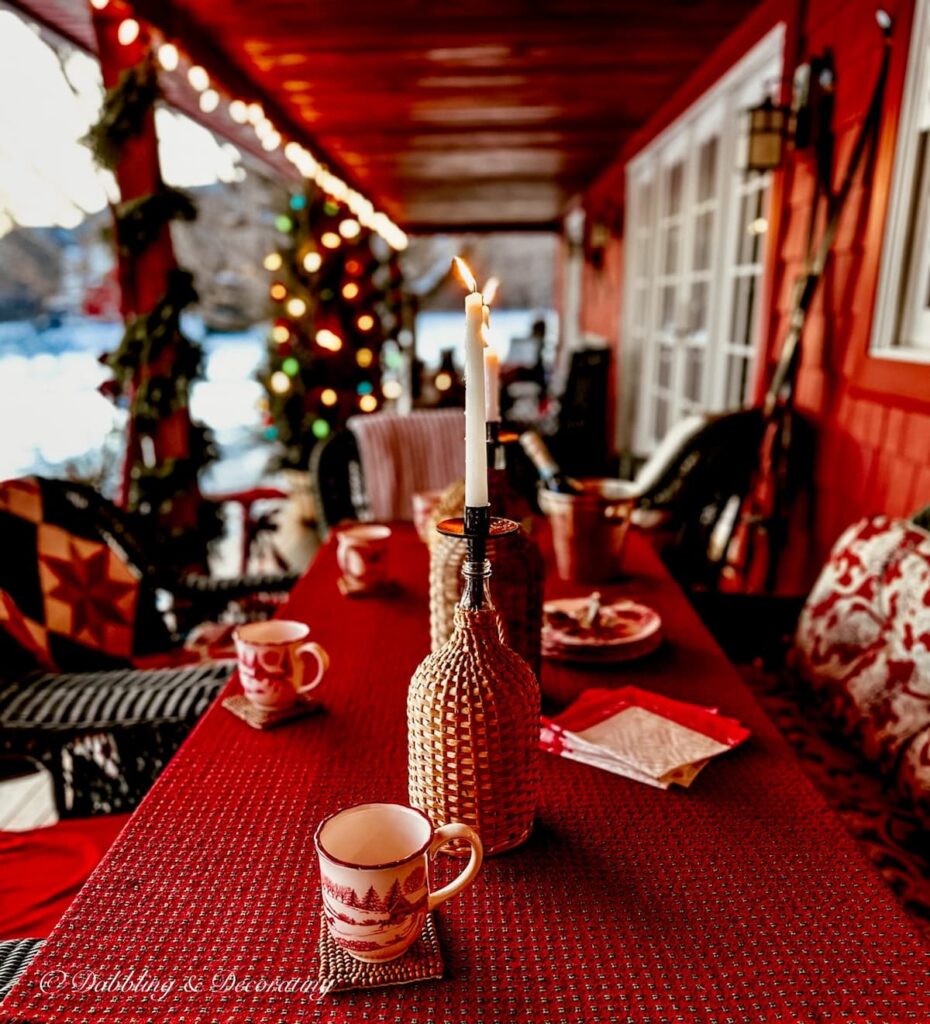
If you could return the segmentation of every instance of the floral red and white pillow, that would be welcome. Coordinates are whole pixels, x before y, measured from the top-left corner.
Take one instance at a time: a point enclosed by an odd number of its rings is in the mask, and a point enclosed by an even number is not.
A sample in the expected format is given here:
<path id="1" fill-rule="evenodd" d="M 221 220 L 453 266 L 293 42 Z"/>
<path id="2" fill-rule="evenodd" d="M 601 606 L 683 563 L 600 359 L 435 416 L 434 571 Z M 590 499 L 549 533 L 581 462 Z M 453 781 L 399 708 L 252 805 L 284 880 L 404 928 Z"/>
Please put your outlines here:
<path id="1" fill-rule="evenodd" d="M 860 521 L 847 529 L 836 544 L 805 605 L 799 623 L 795 644 L 795 661 L 801 673 L 823 697 L 828 710 L 868 755 L 888 771 L 897 771 L 908 743 L 930 725 L 930 534 L 906 522 L 881 516 Z M 930 790 L 930 762 L 923 769 Z"/>

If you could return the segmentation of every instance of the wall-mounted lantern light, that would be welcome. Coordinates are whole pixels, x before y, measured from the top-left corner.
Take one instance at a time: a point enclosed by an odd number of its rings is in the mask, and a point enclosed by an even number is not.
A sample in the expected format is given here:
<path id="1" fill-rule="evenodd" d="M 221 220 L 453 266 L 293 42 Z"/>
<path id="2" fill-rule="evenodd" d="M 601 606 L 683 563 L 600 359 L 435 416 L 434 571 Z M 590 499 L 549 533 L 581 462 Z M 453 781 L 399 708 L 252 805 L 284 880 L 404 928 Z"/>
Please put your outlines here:
<path id="1" fill-rule="evenodd" d="M 748 111 L 749 118 L 746 169 L 750 171 L 765 172 L 777 169 L 782 161 L 786 139 L 789 111 L 784 107 L 775 104 L 769 96 L 762 103 Z"/>

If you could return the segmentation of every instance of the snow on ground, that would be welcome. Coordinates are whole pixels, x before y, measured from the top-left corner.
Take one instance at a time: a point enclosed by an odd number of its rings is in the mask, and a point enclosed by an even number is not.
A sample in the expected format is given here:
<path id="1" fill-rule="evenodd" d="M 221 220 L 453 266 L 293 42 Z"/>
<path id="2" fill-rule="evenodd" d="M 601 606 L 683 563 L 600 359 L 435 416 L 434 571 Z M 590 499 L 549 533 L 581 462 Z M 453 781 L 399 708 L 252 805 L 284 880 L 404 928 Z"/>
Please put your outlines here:
<path id="1" fill-rule="evenodd" d="M 125 413 L 99 394 L 97 387 L 111 375 L 98 356 L 118 344 L 122 329 L 120 325 L 68 318 L 62 325 L 38 331 L 30 322 L 0 322 L 0 480 L 33 472 L 52 474 L 72 463 L 84 471 L 96 472 L 101 462 L 105 445 L 111 458 L 119 456 L 119 435 L 125 423 Z M 212 469 L 205 483 L 208 490 L 230 490 L 254 484 L 262 476 L 269 456 L 268 446 L 258 441 L 259 417 L 256 405 L 263 392 L 254 375 L 263 360 L 265 329 L 260 325 L 240 334 L 205 335 L 199 322 L 193 318 L 184 325 L 204 345 L 206 379 L 196 385 L 192 398 L 192 413 L 214 429 L 223 452 L 222 462 Z"/>
<path id="2" fill-rule="evenodd" d="M 39 331 L 29 322 L 0 323 L 0 478 L 6 479 L 36 470 L 46 472 L 52 467 L 99 452 L 109 432 L 120 427 L 126 417 L 98 393 L 97 387 L 111 375 L 97 360 L 98 353 L 116 344 L 122 329 L 117 325 L 85 321 Z"/>
<path id="3" fill-rule="evenodd" d="M 60 324 L 42 329 L 27 321 L 0 323 L 0 480 L 35 472 L 51 475 L 63 472 L 70 463 L 84 473 L 97 473 L 104 459 L 118 460 L 125 413 L 99 394 L 97 387 L 111 375 L 98 356 L 117 345 L 122 325 L 69 317 Z M 239 334 L 207 334 L 197 316 L 184 319 L 184 329 L 205 347 L 205 380 L 196 385 L 192 397 L 192 415 L 213 428 L 222 451 L 222 460 L 210 469 L 203 482 L 206 493 L 253 487 L 264 475 L 272 450 L 260 437 L 260 415 L 256 406 L 264 390 L 254 377 L 264 358 L 266 327 L 261 324 Z M 442 348 L 454 348 L 461 363 L 462 317 L 461 313 L 422 313 L 418 325 L 418 352 L 428 367 L 437 367 Z M 533 316 L 529 311 L 496 311 L 492 316 L 492 334 L 504 357 L 511 338 L 527 337 Z"/>

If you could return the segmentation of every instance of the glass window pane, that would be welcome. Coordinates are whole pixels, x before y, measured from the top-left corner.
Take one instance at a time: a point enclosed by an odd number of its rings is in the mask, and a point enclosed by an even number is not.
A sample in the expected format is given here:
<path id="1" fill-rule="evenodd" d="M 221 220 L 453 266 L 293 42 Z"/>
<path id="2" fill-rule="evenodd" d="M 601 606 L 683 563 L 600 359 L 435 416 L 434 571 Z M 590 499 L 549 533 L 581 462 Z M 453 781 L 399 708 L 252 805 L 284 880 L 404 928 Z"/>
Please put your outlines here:
<path id="1" fill-rule="evenodd" d="M 695 403 L 699 403 L 702 396 L 702 386 L 704 355 L 704 349 L 697 347 L 689 347 L 686 354 L 685 377 L 685 397 Z"/>
<path id="2" fill-rule="evenodd" d="M 699 214 L 695 220 L 695 239 L 693 265 L 693 270 L 709 270 L 711 265 L 711 245 L 714 221 L 714 210 L 708 210 Z"/>
<path id="3" fill-rule="evenodd" d="M 680 213 L 682 202 L 683 180 L 684 170 L 683 163 L 679 161 L 672 165 L 667 172 L 667 215 L 674 215 Z"/>
<path id="4" fill-rule="evenodd" d="M 698 170 L 698 201 L 704 201 L 715 197 L 715 185 L 717 160 L 718 138 L 714 136 L 705 141 L 700 148 Z"/>
<path id="5" fill-rule="evenodd" d="M 689 300 L 689 331 L 693 336 L 706 337 L 709 309 L 709 283 L 705 281 L 692 282 Z"/>
<path id="6" fill-rule="evenodd" d="M 727 360 L 727 375 L 726 402 L 728 408 L 733 409 L 744 406 L 748 395 L 750 358 L 748 355 L 730 354 Z"/>
<path id="7" fill-rule="evenodd" d="M 751 214 L 752 210 L 751 205 L 753 197 L 745 193 L 740 199 L 740 212 L 737 224 L 738 240 L 737 263 L 743 265 L 752 262 L 752 255 L 753 239 L 750 229 L 752 218 Z"/>
<path id="8" fill-rule="evenodd" d="M 747 292 L 745 321 L 742 326 L 742 333 L 738 339 L 738 343 L 750 348 L 753 343 L 753 326 L 755 322 L 756 305 L 758 290 L 758 276 L 754 274 L 745 279 L 745 287 Z"/>
<path id="9" fill-rule="evenodd" d="M 662 439 L 666 434 L 668 427 L 668 404 L 667 399 L 663 396 L 656 396 L 654 410 L 654 427 L 653 436 L 657 441 Z"/>
<path id="10" fill-rule="evenodd" d="M 661 290 L 661 304 L 659 322 L 660 329 L 666 332 L 674 332 L 676 319 L 675 310 L 676 305 L 675 300 L 675 285 L 664 285 Z"/>
<path id="11" fill-rule="evenodd" d="M 668 347 L 664 345 L 660 347 L 658 364 L 657 381 L 659 387 L 666 389 L 670 388 L 671 380 L 672 352 Z"/>
<path id="12" fill-rule="evenodd" d="M 679 228 L 676 224 L 665 227 L 663 253 L 663 274 L 670 274 L 675 273 L 677 269 L 678 259 Z"/>
<path id="13" fill-rule="evenodd" d="M 752 274 L 734 278 L 734 297 L 729 342 L 734 345 L 749 347 L 753 344 L 753 328 L 755 321 L 755 311 L 758 292 L 758 275 Z"/>
<path id="14" fill-rule="evenodd" d="M 764 190 L 760 189 L 753 192 L 752 213 L 752 220 L 746 228 L 751 242 L 750 259 L 751 263 L 759 263 L 761 258 L 761 247 L 765 232 L 767 228 L 767 223 L 762 216 L 764 208 Z"/>
<path id="15" fill-rule="evenodd" d="M 745 287 L 745 278 L 736 276 L 733 280 L 733 298 L 731 312 L 731 321 L 728 340 L 732 344 L 740 344 L 739 340 L 742 335 L 742 326 L 745 322 L 745 311 L 747 295 Z"/>
<path id="16" fill-rule="evenodd" d="M 905 267 L 905 290 L 901 322 L 896 344 L 917 349 L 927 349 L 930 345 L 930 132 L 925 131 L 919 137 L 914 172 L 914 186 L 911 204 L 911 236 L 908 240 Z"/>

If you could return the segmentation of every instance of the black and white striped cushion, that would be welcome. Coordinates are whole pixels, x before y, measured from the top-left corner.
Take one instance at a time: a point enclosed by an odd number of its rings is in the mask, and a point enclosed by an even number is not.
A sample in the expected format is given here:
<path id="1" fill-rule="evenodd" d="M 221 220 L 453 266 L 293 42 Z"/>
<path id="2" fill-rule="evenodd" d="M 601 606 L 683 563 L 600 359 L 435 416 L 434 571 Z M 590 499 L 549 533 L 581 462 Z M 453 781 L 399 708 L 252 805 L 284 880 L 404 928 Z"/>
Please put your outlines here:
<path id="1" fill-rule="evenodd" d="M 5 997 L 18 979 L 30 965 L 42 946 L 44 940 L 36 938 L 9 940 L 0 942 L 0 1002 Z"/>
<path id="2" fill-rule="evenodd" d="M 231 674 L 232 662 L 208 662 L 190 667 L 150 670 L 133 669 L 61 674 L 37 673 L 0 687 L 0 724 L 5 729 L 85 729 L 163 721 L 196 721 Z"/>
<path id="3" fill-rule="evenodd" d="M 253 594 L 267 594 L 271 595 L 288 592 L 300 576 L 293 574 L 274 574 L 252 575 L 219 579 L 199 574 L 188 574 L 183 577 L 178 588 L 179 593 L 206 595 L 230 599 Z"/>

